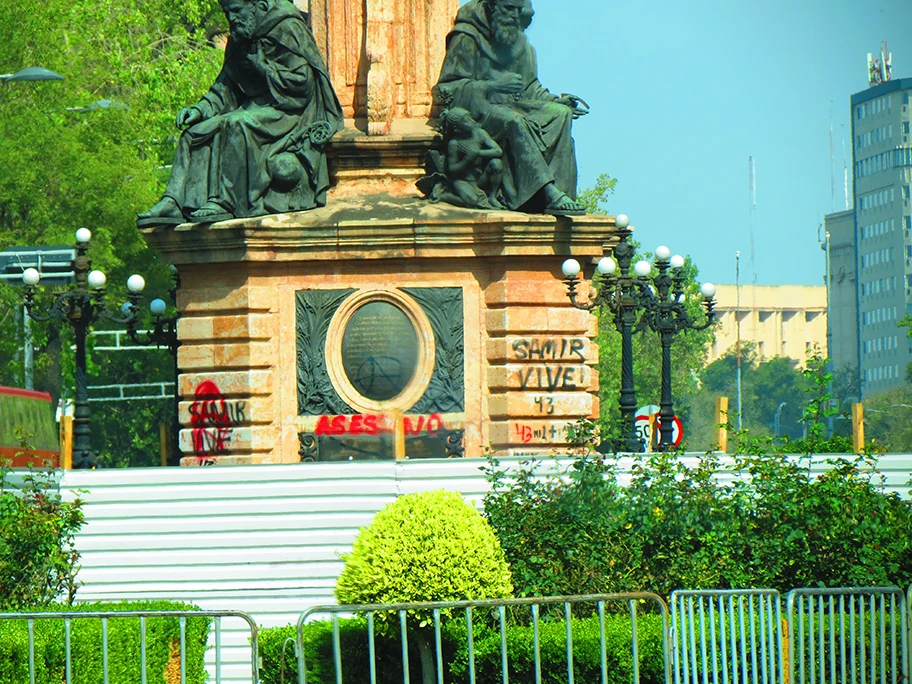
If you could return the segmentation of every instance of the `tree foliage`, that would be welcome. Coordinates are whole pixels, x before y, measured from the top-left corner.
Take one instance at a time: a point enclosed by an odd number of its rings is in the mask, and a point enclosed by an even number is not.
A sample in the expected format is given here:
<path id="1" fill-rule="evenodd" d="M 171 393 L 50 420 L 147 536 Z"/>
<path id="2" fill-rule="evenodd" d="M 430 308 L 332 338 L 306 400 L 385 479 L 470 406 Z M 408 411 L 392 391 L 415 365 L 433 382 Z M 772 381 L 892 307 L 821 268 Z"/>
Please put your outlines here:
<path id="1" fill-rule="evenodd" d="M 124 300 L 126 276 L 136 271 L 145 275 L 151 295 L 161 297 L 170 285 L 170 274 L 134 226 L 136 213 L 149 207 L 160 196 L 176 144 L 175 112 L 202 96 L 217 74 L 223 57 L 219 37 L 227 28 L 216 0 L 24 0 L 6 6 L 0 16 L 0 72 L 13 73 L 27 66 L 42 66 L 63 75 L 65 81 L 0 83 L 0 247 L 72 245 L 75 229 L 85 226 L 94 233 L 89 252 L 93 265 L 108 274 L 109 301 L 114 309 Z M 57 396 L 72 394 L 71 332 L 66 324 L 33 324 L 36 387 Z M 0 384 L 23 385 L 22 326 L 17 304 L 21 299 L 21 288 L 0 284 Z M 142 352 L 133 352 L 132 358 L 108 354 L 93 354 L 89 384 L 171 380 L 171 365 Z M 111 451 L 112 444 L 144 453 L 145 447 L 124 432 L 123 410 L 96 411 L 92 429 L 98 434 L 93 446 L 107 452 L 108 462 L 123 461 L 123 454 Z M 131 416 L 144 419 L 161 412 L 164 402 L 159 401 L 131 407 Z M 158 444 L 157 423 L 152 437 L 142 438 Z M 162 376 L 148 372 L 160 366 Z"/>
<path id="2" fill-rule="evenodd" d="M 799 439 L 804 436 L 806 428 L 802 418 L 813 383 L 801 371 L 794 360 L 787 357 L 760 358 L 754 342 L 741 342 L 741 425 L 755 437 L 777 436 Z M 729 398 L 729 423 L 736 426 L 737 400 L 737 377 L 738 355 L 734 346 L 705 368 L 700 375 L 702 391 L 694 404 L 694 428 L 688 439 L 689 446 L 698 450 L 708 448 L 714 440 L 715 420 L 715 399 L 721 395 Z M 776 434 L 778 412 L 778 435 Z"/>

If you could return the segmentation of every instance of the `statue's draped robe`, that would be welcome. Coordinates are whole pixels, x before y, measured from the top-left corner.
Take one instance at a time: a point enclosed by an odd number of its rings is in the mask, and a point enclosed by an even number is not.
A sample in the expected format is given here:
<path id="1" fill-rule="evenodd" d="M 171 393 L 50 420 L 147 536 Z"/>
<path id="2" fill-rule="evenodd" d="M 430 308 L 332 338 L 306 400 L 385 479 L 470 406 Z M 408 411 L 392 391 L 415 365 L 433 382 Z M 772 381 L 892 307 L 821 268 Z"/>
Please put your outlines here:
<path id="1" fill-rule="evenodd" d="M 212 199 L 236 216 L 251 216 L 324 206 L 329 182 L 326 158 L 321 145 L 313 145 L 305 132 L 309 124 L 327 121 L 332 133 L 343 127 L 342 111 L 322 58 L 301 12 L 287 0 L 278 0 L 270 9 L 249 41 L 229 38 L 222 70 L 209 92 L 194 107 L 200 111 L 204 120 L 188 128 L 181 136 L 165 195 L 174 199 L 187 215 Z M 275 188 L 269 173 L 269 160 L 286 151 L 295 152 L 304 170 L 303 180 L 292 190 Z M 266 66 L 265 74 L 258 72 L 247 55 L 258 54 Z"/>
<path id="2" fill-rule="evenodd" d="M 473 0 L 459 10 L 454 28 L 447 38 L 447 50 L 438 86 L 441 95 L 448 106 L 466 108 L 504 150 L 504 174 L 503 201 L 511 209 L 516 210 L 527 204 L 548 183 L 553 181 L 559 189 L 574 199 L 577 186 L 575 148 L 571 135 L 572 111 L 539 83 L 534 49 L 522 34 L 511 48 L 496 47 L 492 39 L 493 29 L 488 23 L 483 4 L 478 0 Z M 486 82 L 512 73 L 521 75 L 524 90 L 517 96 L 487 92 Z"/>

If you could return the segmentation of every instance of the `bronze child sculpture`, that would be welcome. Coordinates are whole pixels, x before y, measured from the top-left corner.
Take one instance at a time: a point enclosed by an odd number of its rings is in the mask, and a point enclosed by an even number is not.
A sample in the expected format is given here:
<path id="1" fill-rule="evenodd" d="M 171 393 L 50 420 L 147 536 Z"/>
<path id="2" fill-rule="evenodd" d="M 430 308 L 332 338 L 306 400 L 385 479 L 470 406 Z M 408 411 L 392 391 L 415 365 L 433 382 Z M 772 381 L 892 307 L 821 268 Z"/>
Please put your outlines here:
<path id="1" fill-rule="evenodd" d="M 503 177 L 503 151 L 488 133 L 463 108 L 450 108 L 440 115 L 440 127 L 447 141 L 445 157 L 435 150 L 430 151 L 428 165 L 437 171 L 428 175 L 419 183 L 419 187 L 426 190 L 431 202 L 443 201 L 452 204 L 471 208 L 506 209 L 497 197 L 501 189 Z"/>

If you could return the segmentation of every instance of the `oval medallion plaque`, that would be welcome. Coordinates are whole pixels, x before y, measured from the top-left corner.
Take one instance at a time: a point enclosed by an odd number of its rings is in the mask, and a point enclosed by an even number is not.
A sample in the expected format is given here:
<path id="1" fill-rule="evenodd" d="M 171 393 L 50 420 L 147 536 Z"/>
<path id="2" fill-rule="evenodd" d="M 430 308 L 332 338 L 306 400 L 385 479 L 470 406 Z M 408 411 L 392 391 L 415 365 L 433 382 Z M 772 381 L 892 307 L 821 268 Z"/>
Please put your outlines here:
<path id="1" fill-rule="evenodd" d="M 414 376 L 418 358 L 418 333 L 404 311 L 394 304 L 384 301 L 371 301 L 361 306 L 353 312 L 345 327 L 342 340 L 342 363 L 346 376 L 356 391 L 366 398 L 376 401 L 386 401 L 399 395 L 408 385 Z"/>
<path id="2" fill-rule="evenodd" d="M 327 332 L 325 352 L 330 379 L 339 396 L 356 411 L 406 411 L 418 401 L 430 383 L 435 361 L 435 346 L 434 333 L 426 314 L 413 298 L 394 288 L 376 288 L 359 292 L 345 300 L 334 315 Z"/>

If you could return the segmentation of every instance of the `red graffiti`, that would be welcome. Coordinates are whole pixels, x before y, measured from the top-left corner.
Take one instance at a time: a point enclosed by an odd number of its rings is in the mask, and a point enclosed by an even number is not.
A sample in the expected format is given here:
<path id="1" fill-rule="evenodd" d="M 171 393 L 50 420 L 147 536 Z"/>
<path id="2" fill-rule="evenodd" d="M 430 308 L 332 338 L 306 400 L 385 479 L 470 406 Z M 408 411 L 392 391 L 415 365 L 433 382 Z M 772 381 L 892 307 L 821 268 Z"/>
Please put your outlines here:
<path id="1" fill-rule="evenodd" d="M 442 417 L 438 414 L 432 414 L 426 420 L 424 416 L 418 416 L 414 425 L 410 417 L 403 417 L 404 429 L 406 436 L 425 433 L 432 436 L 444 429 Z"/>
<path id="2" fill-rule="evenodd" d="M 391 421 L 385 420 L 386 416 L 375 414 L 356 414 L 354 415 L 320 416 L 317 422 L 315 430 L 316 435 L 350 436 L 365 435 L 374 435 L 393 432 Z M 406 436 L 410 436 L 424 434 L 435 435 L 445 429 L 442 417 L 438 414 L 433 414 L 427 417 L 423 416 L 411 417 L 407 416 L 403 417 L 403 429 Z"/>
<path id="3" fill-rule="evenodd" d="M 196 454 L 202 456 L 226 452 L 233 432 L 231 426 L 246 419 L 244 403 L 239 402 L 229 405 L 215 383 L 211 381 L 204 381 L 196 389 L 193 402 L 190 407 L 190 420 L 192 428 L 193 449 Z"/>
<path id="4" fill-rule="evenodd" d="M 344 415 L 332 416 L 320 416 L 315 431 L 317 435 L 375 435 L 382 431 L 388 431 L 379 425 L 380 417 L 372 414 L 349 416 Z"/>

